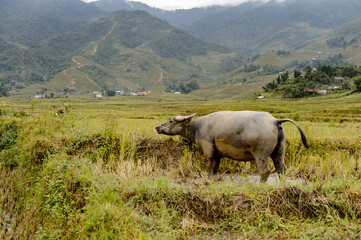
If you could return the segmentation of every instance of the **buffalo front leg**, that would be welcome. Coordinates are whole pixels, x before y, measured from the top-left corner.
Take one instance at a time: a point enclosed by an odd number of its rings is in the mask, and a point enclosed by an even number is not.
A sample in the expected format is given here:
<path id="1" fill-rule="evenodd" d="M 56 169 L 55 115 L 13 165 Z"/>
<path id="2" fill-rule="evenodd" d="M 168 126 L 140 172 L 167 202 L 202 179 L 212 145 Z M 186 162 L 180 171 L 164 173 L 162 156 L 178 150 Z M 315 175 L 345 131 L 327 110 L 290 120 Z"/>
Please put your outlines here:
<path id="1" fill-rule="evenodd" d="M 210 168 L 208 173 L 209 177 L 210 177 L 218 173 L 218 171 L 220 163 L 220 158 L 213 156 L 209 159 L 210 161 Z"/>
<path id="2" fill-rule="evenodd" d="M 207 161 L 208 161 L 210 165 L 208 175 L 210 177 L 216 174 L 217 174 L 219 168 L 220 162 L 220 158 L 217 153 L 216 148 L 215 150 L 214 145 L 207 141 L 208 142 L 203 142 L 201 146 L 203 153 Z"/>

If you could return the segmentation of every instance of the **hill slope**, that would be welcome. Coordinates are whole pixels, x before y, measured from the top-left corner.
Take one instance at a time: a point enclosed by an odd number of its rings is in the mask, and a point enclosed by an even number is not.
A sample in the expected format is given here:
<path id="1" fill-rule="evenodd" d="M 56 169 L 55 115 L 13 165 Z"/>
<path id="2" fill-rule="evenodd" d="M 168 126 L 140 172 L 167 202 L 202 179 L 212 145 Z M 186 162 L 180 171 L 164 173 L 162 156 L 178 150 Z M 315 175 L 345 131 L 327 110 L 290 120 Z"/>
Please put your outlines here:
<path id="1" fill-rule="evenodd" d="M 167 21 L 173 25 L 186 30 L 196 37 L 212 42 L 228 46 L 242 52 L 252 55 L 256 53 L 274 50 L 293 50 L 301 48 L 307 45 L 314 40 L 325 35 L 343 25 L 361 16 L 361 3 L 356 0 L 307 0 L 303 1 L 289 0 L 280 3 L 276 1 L 270 1 L 266 3 L 258 2 L 251 2 L 245 3 L 232 7 L 222 7 L 218 6 L 185 10 L 167 11 L 150 7 L 142 3 L 122 0 L 102 0 L 92 3 L 95 5 L 107 11 L 113 11 L 116 9 L 134 10 L 139 9 L 144 10 L 157 17 Z"/>
<path id="2" fill-rule="evenodd" d="M 279 72 L 288 70 L 291 72 L 296 69 L 304 70 L 307 65 L 315 68 L 320 64 L 345 66 L 350 65 L 361 66 L 361 16 L 359 18 L 331 32 L 324 36 L 313 41 L 306 46 L 295 51 L 277 51 L 269 52 L 258 55 L 250 60 L 243 66 L 230 73 L 226 74 L 219 79 L 218 84 L 223 87 L 228 84 L 250 83 L 259 80 L 260 87 L 270 81 L 275 80 Z"/>
<path id="3" fill-rule="evenodd" d="M 343 0 L 291 1 L 292 0 L 281 3 L 273 2 L 273 1 L 250 8 L 249 10 L 240 14 L 234 14 L 239 8 L 244 9 L 241 5 L 237 7 L 231 8 L 221 13 L 202 20 L 194 24 L 187 30 L 192 34 L 202 39 L 213 42 L 225 44 L 252 54 L 257 52 L 269 50 L 283 50 L 296 49 L 305 46 L 307 41 L 315 39 L 322 36 L 326 33 L 337 28 L 361 15 L 361 2 L 353 0 Z"/>
<path id="4" fill-rule="evenodd" d="M 49 48 L 41 42 L 47 39 L 76 28 L 100 16 L 103 12 L 95 7 L 78 0 L 4 0 L 0 2 L 0 80 L 4 82 L 16 81 L 28 84 L 35 82 L 46 81 L 64 67 L 63 55 L 49 51 Z"/>
<path id="5" fill-rule="evenodd" d="M 199 20 L 212 15 L 223 11 L 229 7 L 213 6 L 205 8 L 196 8 L 184 10 L 178 9 L 180 10 L 169 11 L 151 7 L 143 3 L 138 2 L 134 1 L 120 0 L 100 0 L 89 3 L 109 12 L 113 12 L 121 10 L 129 10 L 127 11 L 141 10 L 145 11 L 156 17 L 166 21 L 176 27 L 184 29 L 191 26 L 195 22 Z"/>
<path id="6" fill-rule="evenodd" d="M 351 64 L 361 65 L 361 16 L 359 18 L 341 27 L 324 37 L 318 40 L 311 43 L 299 51 L 316 51 L 324 53 L 328 53 L 331 55 L 338 54 L 342 54 L 345 61 L 349 62 Z"/>
<path id="7" fill-rule="evenodd" d="M 87 23 L 102 13 L 100 9 L 85 3 L 79 0 L 2 0 L 0 3 L 0 35 L 8 37 L 11 41 L 33 47 L 40 41 L 76 28 Z"/>
<path id="8" fill-rule="evenodd" d="M 164 89 L 169 85 L 188 80 L 190 75 L 209 75 L 206 68 L 197 64 L 193 57 L 200 56 L 219 56 L 218 61 L 233 54 L 230 50 L 224 47 L 197 39 L 184 31 L 173 27 L 169 24 L 143 11 L 120 11 L 77 29 L 44 41 L 42 49 L 55 55 L 67 56 L 69 67 L 67 67 L 53 78 L 48 84 L 47 88 L 56 91 L 68 88 L 72 91 L 81 92 L 88 92 L 101 89 L 127 89 L 136 90 L 154 88 Z M 210 85 L 214 79 L 210 78 L 203 84 Z"/>

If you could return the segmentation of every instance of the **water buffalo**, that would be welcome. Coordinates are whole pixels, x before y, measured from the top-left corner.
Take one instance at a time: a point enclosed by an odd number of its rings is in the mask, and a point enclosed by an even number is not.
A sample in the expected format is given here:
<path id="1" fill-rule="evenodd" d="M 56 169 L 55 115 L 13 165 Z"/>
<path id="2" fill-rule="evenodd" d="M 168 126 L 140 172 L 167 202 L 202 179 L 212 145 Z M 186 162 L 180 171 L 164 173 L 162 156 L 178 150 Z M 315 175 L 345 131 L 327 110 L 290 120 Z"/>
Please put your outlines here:
<path id="1" fill-rule="evenodd" d="M 284 174 L 285 169 L 284 162 L 285 140 L 285 135 L 281 124 L 285 122 L 291 122 L 297 127 L 300 133 L 303 144 L 307 149 L 309 146 L 305 135 L 302 130 L 296 123 L 289 119 L 276 119 L 269 112 L 247 111 L 219 111 L 194 119 L 195 114 L 187 116 L 182 116 L 178 115 L 173 117 L 167 122 L 155 128 L 159 134 L 174 135 L 180 135 L 185 138 L 198 145 L 202 150 L 205 157 L 211 164 L 209 172 L 210 176 L 217 173 L 221 158 L 224 157 L 242 161 L 248 161 L 255 160 L 262 182 L 266 182 L 270 173 L 269 162 L 269 157 L 271 157 L 278 174 Z"/>

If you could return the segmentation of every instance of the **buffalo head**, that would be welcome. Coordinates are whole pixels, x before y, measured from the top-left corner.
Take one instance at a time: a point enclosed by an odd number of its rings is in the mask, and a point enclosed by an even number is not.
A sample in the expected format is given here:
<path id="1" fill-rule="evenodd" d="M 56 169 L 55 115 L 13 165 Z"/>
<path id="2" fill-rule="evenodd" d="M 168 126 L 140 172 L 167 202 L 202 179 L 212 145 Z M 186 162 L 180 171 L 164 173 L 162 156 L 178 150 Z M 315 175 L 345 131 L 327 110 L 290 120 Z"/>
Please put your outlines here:
<path id="1" fill-rule="evenodd" d="M 156 127 L 156 131 L 160 134 L 173 135 L 179 135 L 183 131 L 186 126 L 188 126 L 193 119 L 196 114 L 195 112 L 194 114 L 187 116 L 183 116 L 177 115 L 173 117 L 167 122 L 161 125 Z"/>

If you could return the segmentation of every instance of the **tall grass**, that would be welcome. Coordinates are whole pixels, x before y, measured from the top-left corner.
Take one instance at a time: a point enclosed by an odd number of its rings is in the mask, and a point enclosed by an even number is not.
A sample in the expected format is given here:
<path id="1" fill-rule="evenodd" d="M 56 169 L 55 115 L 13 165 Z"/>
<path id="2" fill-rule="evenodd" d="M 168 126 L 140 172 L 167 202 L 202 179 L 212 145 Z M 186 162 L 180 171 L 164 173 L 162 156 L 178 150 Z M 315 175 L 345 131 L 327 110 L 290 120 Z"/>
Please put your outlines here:
<path id="1" fill-rule="evenodd" d="M 19 100 L 20 110 L 5 102 L 1 103 L 0 140 L 0 239 L 194 239 L 250 239 L 341 238 L 350 239 L 360 237 L 361 225 L 360 127 L 356 107 L 360 107 L 359 98 L 347 100 L 333 101 L 332 112 L 337 120 L 329 120 L 329 112 L 320 111 L 326 103 L 320 100 L 290 102 L 287 107 L 284 102 L 256 102 L 250 101 L 224 104 L 216 103 L 212 106 L 208 102 L 193 104 L 175 103 L 171 110 L 164 110 L 168 103 L 159 102 L 157 106 L 140 101 L 120 103 L 112 100 L 95 102 L 82 99 L 68 100 L 67 104 L 72 105 L 64 115 L 56 116 L 48 100 L 29 103 Z M 175 113 L 199 112 L 199 116 L 223 108 L 230 110 L 241 109 L 265 110 L 273 112 L 276 117 L 280 118 L 296 116 L 310 143 L 310 149 L 304 149 L 297 129 L 290 124 L 283 124 L 287 137 L 286 152 L 287 178 L 303 178 L 305 183 L 294 184 L 284 179 L 275 184 L 260 184 L 247 181 L 246 176 L 258 174 L 254 163 L 245 163 L 224 159 L 220 167 L 220 175 L 215 178 L 207 178 L 207 164 L 198 146 L 188 144 L 178 137 L 169 137 L 156 134 L 154 127 Z M 138 112 L 127 109 L 137 107 Z"/>

